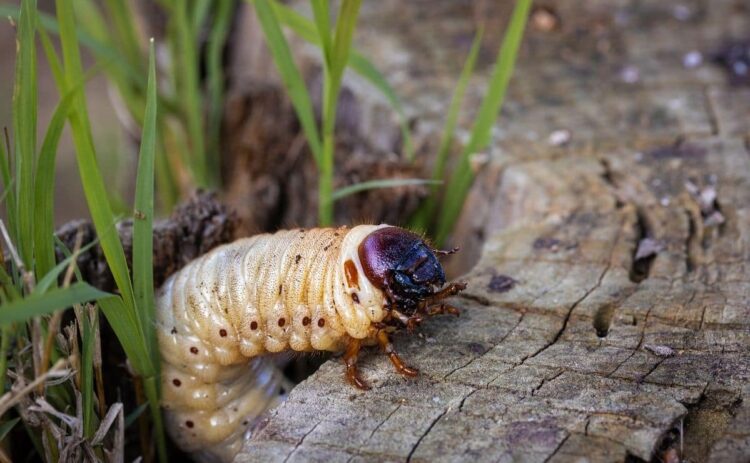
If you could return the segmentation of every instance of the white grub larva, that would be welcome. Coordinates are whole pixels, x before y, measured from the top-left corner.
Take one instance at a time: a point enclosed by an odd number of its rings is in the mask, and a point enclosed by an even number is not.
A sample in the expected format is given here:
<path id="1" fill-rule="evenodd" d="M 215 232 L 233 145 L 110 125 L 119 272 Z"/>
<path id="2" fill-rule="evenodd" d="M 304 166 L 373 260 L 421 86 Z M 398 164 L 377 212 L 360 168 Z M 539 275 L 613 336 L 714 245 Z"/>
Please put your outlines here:
<path id="1" fill-rule="evenodd" d="M 403 363 L 390 342 L 387 334 L 401 324 L 412 330 L 427 314 L 458 313 L 455 308 L 436 302 L 463 289 L 464 283 L 451 284 L 440 290 L 446 280 L 437 256 L 448 252 L 433 250 L 417 235 L 402 229 L 386 225 L 362 225 L 351 228 L 296 229 L 242 239 L 220 247 L 193 261 L 166 281 L 157 293 L 157 323 L 162 362 L 163 405 L 169 433 L 178 445 L 199 461 L 229 461 L 235 455 L 258 416 L 281 400 L 284 378 L 271 361 L 261 354 L 285 351 L 343 351 L 347 380 L 359 388 L 368 389 L 357 373 L 356 359 L 361 345 L 379 344 L 401 375 L 414 376 L 418 372 Z"/>

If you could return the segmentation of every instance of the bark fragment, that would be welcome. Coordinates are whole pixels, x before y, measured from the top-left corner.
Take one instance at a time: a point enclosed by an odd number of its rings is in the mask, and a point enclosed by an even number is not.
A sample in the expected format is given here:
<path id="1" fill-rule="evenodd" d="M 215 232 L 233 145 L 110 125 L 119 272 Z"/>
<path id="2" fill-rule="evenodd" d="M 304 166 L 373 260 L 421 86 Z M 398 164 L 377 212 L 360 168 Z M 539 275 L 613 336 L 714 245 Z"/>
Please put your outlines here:
<path id="1" fill-rule="evenodd" d="M 237 226 L 237 216 L 218 200 L 216 194 L 207 192 L 198 192 L 190 198 L 176 207 L 170 218 L 155 222 L 154 227 L 153 261 L 154 265 L 154 283 L 156 288 L 171 275 L 191 260 L 222 244 L 234 239 Z M 78 256 L 77 264 L 85 281 L 108 292 L 116 288 L 101 246 L 97 245 Z M 92 223 L 86 219 L 66 223 L 55 233 L 68 249 L 72 249 L 78 233 L 82 233 L 84 245 L 95 240 L 97 235 Z M 133 225 L 132 219 L 127 219 L 117 224 L 116 229 L 124 248 L 128 263 L 132 263 Z M 57 249 L 58 261 L 65 258 L 62 249 Z"/>

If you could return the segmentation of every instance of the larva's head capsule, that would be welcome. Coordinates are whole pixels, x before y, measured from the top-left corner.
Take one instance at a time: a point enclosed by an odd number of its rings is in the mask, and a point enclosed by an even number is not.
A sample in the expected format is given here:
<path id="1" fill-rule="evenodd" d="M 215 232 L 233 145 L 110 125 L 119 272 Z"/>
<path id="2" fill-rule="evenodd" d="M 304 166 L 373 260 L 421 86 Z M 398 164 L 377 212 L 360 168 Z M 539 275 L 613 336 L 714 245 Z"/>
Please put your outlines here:
<path id="1" fill-rule="evenodd" d="M 397 227 L 378 228 L 367 236 L 361 243 L 358 250 L 360 261 L 365 274 L 369 281 L 384 292 L 391 303 L 395 304 L 403 312 L 407 314 L 415 313 L 421 302 L 435 294 L 435 289 L 445 285 L 445 273 L 435 253 L 418 235 Z"/>

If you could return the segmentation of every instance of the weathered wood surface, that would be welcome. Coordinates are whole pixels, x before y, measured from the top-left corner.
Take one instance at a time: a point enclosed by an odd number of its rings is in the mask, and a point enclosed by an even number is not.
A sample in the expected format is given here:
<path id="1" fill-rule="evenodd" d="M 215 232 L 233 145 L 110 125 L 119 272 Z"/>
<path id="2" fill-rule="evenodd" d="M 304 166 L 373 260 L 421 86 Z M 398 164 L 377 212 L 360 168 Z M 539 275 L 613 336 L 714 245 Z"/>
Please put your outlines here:
<path id="1" fill-rule="evenodd" d="M 465 277 L 470 287 L 454 303 L 464 310 L 460 318 L 443 317 L 427 321 L 416 335 L 399 334 L 394 342 L 407 361 L 422 370 L 416 381 L 397 376 L 385 357 L 373 351 L 361 360 L 361 371 L 373 389 L 362 393 L 345 383 L 342 363 L 333 359 L 295 389 L 238 456 L 237 461 L 575 461 L 669 460 L 681 452 L 688 461 L 750 461 L 750 121 L 750 89 L 728 87 L 722 70 L 704 61 L 728 38 L 750 30 L 750 13 L 743 1 L 566 1 L 551 2 L 562 22 L 550 32 L 531 27 L 488 162 L 483 165 L 455 238 L 457 244 L 483 240 L 479 261 Z M 426 140 L 439 125 L 476 16 L 494 21 L 493 2 L 405 1 L 364 2 L 360 36 L 365 53 L 372 52 L 419 118 L 416 128 Z M 701 52 L 704 62 L 693 69 L 682 64 L 686 53 Z M 548 138 L 556 130 L 568 130 L 571 140 L 556 147 Z M 481 84 L 488 71 L 484 65 L 476 83 Z"/>

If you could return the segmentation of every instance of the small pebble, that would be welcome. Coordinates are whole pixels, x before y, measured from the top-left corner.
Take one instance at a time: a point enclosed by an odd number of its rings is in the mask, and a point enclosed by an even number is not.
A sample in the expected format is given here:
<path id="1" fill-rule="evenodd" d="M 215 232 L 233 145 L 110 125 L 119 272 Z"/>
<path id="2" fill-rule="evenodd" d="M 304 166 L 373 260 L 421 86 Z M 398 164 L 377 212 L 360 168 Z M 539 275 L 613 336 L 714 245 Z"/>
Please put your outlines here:
<path id="1" fill-rule="evenodd" d="M 559 27 L 560 19 L 555 11 L 548 7 L 542 6 L 535 9 L 532 13 L 531 21 L 534 28 L 543 32 L 549 32 Z"/>
<path id="2" fill-rule="evenodd" d="M 662 242 L 651 238 L 645 238 L 640 240 L 634 258 L 634 260 L 646 259 L 654 256 L 663 250 L 664 246 Z"/>
<path id="3" fill-rule="evenodd" d="M 477 173 L 489 162 L 490 158 L 489 153 L 476 153 L 469 157 L 469 161 L 471 170 L 475 174 Z"/>
<path id="4" fill-rule="evenodd" d="M 637 83 L 640 79 L 640 72 L 638 68 L 634 66 L 625 66 L 620 72 L 620 77 L 622 81 L 626 83 L 631 84 Z"/>
<path id="5" fill-rule="evenodd" d="M 553 146 L 561 146 L 567 144 L 571 139 L 571 133 L 569 130 L 562 129 L 553 131 L 549 136 L 548 139 L 549 144 Z"/>
<path id="6" fill-rule="evenodd" d="M 675 351 L 671 348 L 667 346 L 662 345 L 658 345 L 646 344 L 643 348 L 660 357 L 670 357 L 675 355 Z"/>
<path id="7" fill-rule="evenodd" d="M 720 225 L 726 221 L 722 213 L 716 210 L 709 214 L 704 220 L 704 227 L 710 227 Z"/>
<path id="8" fill-rule="evenodd" d="M 698 51 L 693 50 L 685 54 L 682 61 L 684 67 L 688 69 L 692 69 L 700 66 L 703 62 L 703 58 L 702 54 Z"/>
<path id="9" fill-rule="evenodd" d="M 669 197 L 667 196 L 665 196 L 660 199 L 660 204 L 664 207 L 666 207 L 670 205 L 671 201 Z"/>
<path id="10" fill-rule="evenodd" d="M 690 19 L 692 15 L 691 9 L 687 6 L 683 4 L 678 4 L 673 7 L 672 12 L 674 18 L 681 21 L 686 21 Z"/>

